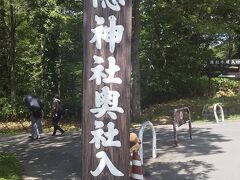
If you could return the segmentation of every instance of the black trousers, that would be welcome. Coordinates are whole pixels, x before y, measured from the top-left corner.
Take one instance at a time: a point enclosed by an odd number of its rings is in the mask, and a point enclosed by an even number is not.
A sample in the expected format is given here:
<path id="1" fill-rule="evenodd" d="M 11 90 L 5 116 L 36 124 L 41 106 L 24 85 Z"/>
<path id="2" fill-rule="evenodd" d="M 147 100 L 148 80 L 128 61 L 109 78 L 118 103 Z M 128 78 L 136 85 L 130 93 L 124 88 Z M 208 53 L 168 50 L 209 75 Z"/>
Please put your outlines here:
<path id="1" fill-rule="evenodd" d="M 64 132 L 64 131 L 58 124 L 61 118 L 61 116 L 54 116 L 52 119 L 52 124 L 54 128 L 53 134 L 51 135 L 56 135 L 57 130 L 59 130 L 61 133 L 62 135 Z"/>

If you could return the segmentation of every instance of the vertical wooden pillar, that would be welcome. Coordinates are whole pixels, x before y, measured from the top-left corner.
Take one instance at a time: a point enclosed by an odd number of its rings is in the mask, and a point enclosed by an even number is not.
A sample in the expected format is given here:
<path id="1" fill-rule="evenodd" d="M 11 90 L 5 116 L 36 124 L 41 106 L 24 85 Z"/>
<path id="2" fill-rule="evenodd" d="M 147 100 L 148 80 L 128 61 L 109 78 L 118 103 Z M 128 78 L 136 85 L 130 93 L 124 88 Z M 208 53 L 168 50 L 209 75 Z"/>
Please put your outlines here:
<path id="1" fill-rule="evenodd" d="M 84 0 L 84 32 L 83 36 L 84 42 L 84 81 L 82 135 L 82 180 L 88 180 L 92 179 L 101 180 L 111 180 L 115 179 L 128 180 L 129 152 L 129 132 L 130 110 L 130 96 L 131 48 L 131 26 L 132 0 L 116 0 L 117 4 L 113 4 L 111 0 Z M 114 41 L 114 48 L 110 48 L 110 40 L 114 37 L 110 35 L 116 31 L 121 31 L 122 27 L 124 28 L 122 35 L 119 32 L 120 39 Z M 94 139 L 95 132 L 102 132 L 97 136 L 101 138 L 99 148 L 95 143 L 99 140 Z M 96 36 L 97 31 L 105 33 L 100 34 L 100 41 L 101 47 L 97 44 L 96 40 L 99 36 Z M 109 57 L 116 60 L 114 69 L 110 67 L 110 62 Z M 106 80 L 111 77 L 109 71 L 113 72 L 114 78 L 119 78 L 116 81 Z M 107 145 L 103 141 L 103 139 L 113 141 L 116 145 Z M 99 163 L 106 163 L 103 170 L 99 170 Z M 115 134 L 110 132 L 110 125 L 114 125 Z M 109 160 L 116 169 L 110 169 Z M 101 75 L 93 73 L 98 69 Z M 114 137 L 114 139 L 109 138 L 108 133 Z M 97 82 L 96 76 L 100 77 L 100 81 Z M 101 173 L 96 175 L 97 168 Z M 110 28 L 122 26 L 114 30 Z M 100 108 L 105 113 L 99 113 Z M 109 97 L 105 96 L 107 91 Z"/>

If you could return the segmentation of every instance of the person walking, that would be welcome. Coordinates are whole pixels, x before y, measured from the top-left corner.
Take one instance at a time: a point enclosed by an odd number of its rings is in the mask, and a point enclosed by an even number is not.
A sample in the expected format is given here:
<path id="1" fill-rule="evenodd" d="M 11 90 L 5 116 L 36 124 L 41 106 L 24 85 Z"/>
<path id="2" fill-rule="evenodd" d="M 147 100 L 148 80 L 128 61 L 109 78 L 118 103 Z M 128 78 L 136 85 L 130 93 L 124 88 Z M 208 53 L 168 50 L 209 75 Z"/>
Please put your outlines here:
<path id="1" fill-rule="evenodd" d="M 42 136 L 39 135 L 43 132 L 42 131 L 41 119 L 43 115 L 43 109 L 44 105 L 42 101 L 38 98 L 35 96 L 33 96 L 29 95 L 25 97 L 24 100 L 31 113 L 30 120 L 31 118 L 31 136 L 28 136 L 34 140 L 38 139 Z"/>
<path id="2" fill-rule="evenodd" d="M 53 97 L 52 110 L 52 124 L 54 128 L 54 130 L 52 136 L 55 136 L 58 129 L 61 133 L 61 135 L 63 135 L 65 131 L 61 128 L 58 124 L 63 114 L 63 108 L 58 94 L 55 94 L 54 99 Z"/>

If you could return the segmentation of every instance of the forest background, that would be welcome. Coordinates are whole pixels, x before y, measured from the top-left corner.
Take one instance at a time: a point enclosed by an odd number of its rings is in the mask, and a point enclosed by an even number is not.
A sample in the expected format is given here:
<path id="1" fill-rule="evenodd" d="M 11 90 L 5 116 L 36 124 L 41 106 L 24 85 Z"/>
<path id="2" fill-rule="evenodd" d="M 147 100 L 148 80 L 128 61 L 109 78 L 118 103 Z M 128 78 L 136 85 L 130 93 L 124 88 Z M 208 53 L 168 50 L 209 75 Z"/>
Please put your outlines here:
<path id="1" fill-rule="evenodd" d="M 132 66 L 132 121 L 138 121 L 144 109 L 158 104 L 186 98 L 208 98 L 224 96 L 233 96 L 238 94 L 238 81 L 230 79 L 216 78 L 209 79 L 204 71 L 205 66 L 212 60 L 238 59 L 240 54 L 240 0 L 141 0 L 133 0 Z M 83 90 L 82 83 L 83 59 L 82 55 L 83 47 L 82 37 L 83 23 L 83 0 L 0 0 L 0 122 L 8 120 L 17 120 L 27 117 L 28 111 L 23 102 L 23 97 L 28 94 L 33 94 L 43 99 L 45 106 L 45 117 L 49 116 L 52 98 L 55 93 L 60 94 L 61 99 L 68 111 L 68 117 L 78 121 L 81 121 L 81 111 Z"/>

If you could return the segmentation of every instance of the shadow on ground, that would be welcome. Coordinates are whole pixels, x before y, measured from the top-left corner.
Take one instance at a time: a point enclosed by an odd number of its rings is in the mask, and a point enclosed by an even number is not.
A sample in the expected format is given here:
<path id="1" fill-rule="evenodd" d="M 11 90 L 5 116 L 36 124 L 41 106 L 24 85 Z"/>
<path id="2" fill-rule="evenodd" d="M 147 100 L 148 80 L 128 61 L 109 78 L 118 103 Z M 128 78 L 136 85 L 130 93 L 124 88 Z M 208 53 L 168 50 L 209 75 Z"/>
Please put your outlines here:
<path id="1" fill-rule="evenodd" d="M 53 180 L 66 179 L 80 179 L 80 170 L 81 172 L 80 163 L 80 157 L 81 153 L 80 148 L 80 144 L 81 140 L 79 131 L 74 133 L 67 134 L 64 136 L 54 136 L 46 135 L 41 139 L 33 141 L 24 135 L 15 136 L 11 137 L 2 137 L 0 145 L 1 145 L 0 151 L 12 152 L 16 154 L 23 163 L 24 169 L 24 179 L 32 179 L 30 180 L 39 179 L 49 179 Z"/>
<path id="2" fill-rule="evenodd" d="M 145 168 L 148 169 L 146 170 L 151 172 L 151 176 L 146 179 L 157 180 L 203 180 L 208 179 L 208 173 L 214 170 L 211 164 L 204 163 L 206 162 L 191 160 L 193 161 L 182 162 L 164 163 L 160 162 L 154 163 Z"/>
<path id="3" fill-rule="evenodd" d="M 228 142 L 232 140 L 228 138 L 222 134 L 218 133 L 211 128 L 203 128 L 199 127 L 193 129 L 193 140 L 190 140 L 189 134 L 187 128 L 178 128 L 178 136 L 179 146 L 175 146 L 173 139 L 173 131 L 170 126 L 159 126 L 156 128 L 157 144 L 157 159 L 152 159 L 152 134 L 148 128 L 144 133 L 143 139 L 144 161 L 144 170 L 151 175 L 147 179 L 166 180 L 204 180 L 208 178 L 208 174 L 212 171 L 214 171 L 213 165 L 202 161 L 191 160 L 191 156 L 193 158 L 197 156 L 212 155 L 210 154 L 216 155 L 217 154 L 224 153 L 224 151 L 220 145 L 219 147 L 219 143 Z"/>
<path id="4" fill-rule="evenodd" d="M 219 143 L 231 141 L 222 134 L 215 131 L 211 128 L 205 128 L 199 127 L 193 129 L 193 140 L 190 140 L 188 132 L 186 128 L 181 128 L 178 130 L 179 146 L 175 148 L 173 141 L 173 132 L 170 126 L 159 126 L 156 128 L 157 138 L 157 159 L 151 162 L 152 144 L 151 134 L 149 130 L 146 130 L 143 137 L 144 157 L 145 171 L 151 173 L 148 179 L 165 180 L 203 180 L 208 178 L 208 173 L 214 170 L 213 165 L 199 160 L 186 159 L 185 163 L 174 159 L 176 155 L 185 158 L 196 156 L 200 156 L 212 154 L 217 154 L 224 153 L 223 149 L 219 146 Z M 0 137 L 0 151 L 12 152 L 17 154 L 17 155 L 23 163 L 25 179 L 41 179 L 60 180 L 69 179 L 76 180 L 80 179 L 81 167 L 80 168 L 81 156 L 81 150 L 80 145 L 81 141 L 80 132 L 72 132 L 63 136 L 57 136 L 53 137 L 48 134 L 38 141 L 33 141 L 26 137 L 28 135 L 21 135 L 9 137 Z"/>

